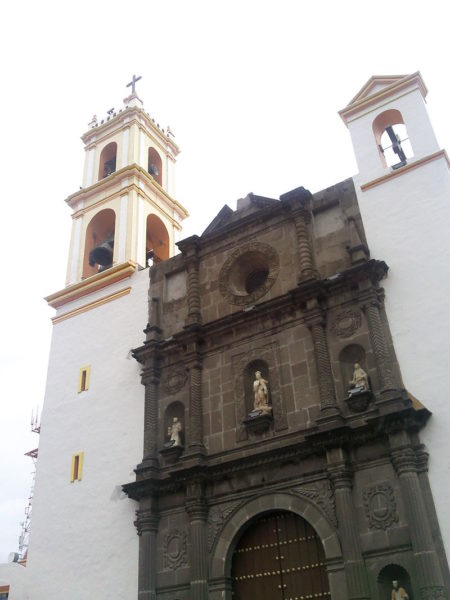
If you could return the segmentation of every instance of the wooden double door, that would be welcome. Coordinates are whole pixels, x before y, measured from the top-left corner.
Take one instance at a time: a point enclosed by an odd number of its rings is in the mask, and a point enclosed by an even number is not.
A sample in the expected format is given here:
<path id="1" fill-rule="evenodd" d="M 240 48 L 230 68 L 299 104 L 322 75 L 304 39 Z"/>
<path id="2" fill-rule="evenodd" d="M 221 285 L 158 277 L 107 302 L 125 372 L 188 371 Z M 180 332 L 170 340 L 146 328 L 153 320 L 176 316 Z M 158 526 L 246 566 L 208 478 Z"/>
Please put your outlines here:
<path id="1" fill-rule="evenodd" d="M 267 514 L 255 522 L 243 534 L 234 553 L 232 564 L 233 600 L 302 600 L 312 598 L 330 598 L 323 547 L 314 529 L 302 518 L 292 513 L 279 511 Z"/>

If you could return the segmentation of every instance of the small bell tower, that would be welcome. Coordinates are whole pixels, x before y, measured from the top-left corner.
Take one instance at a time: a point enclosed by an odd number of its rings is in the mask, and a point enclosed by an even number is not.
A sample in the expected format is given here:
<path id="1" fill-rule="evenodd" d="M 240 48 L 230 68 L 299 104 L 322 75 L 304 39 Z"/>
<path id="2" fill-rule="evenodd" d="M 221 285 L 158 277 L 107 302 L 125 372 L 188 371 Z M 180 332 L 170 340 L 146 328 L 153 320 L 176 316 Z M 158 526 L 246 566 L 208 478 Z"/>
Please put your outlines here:
<path id="1" fill-rule="evenodd" d="M 131 94 L 125 98 L 123 109 L 111 108 L 104 119 L 92 118 L 88 130 L 82 137 L 85 147 L 85 161 L 82 188 L 67 198 L 66 202 L 73 210 L 73 221 L 65 290 L 49 297 L 48 301 L 55 307 L 74 298 L 128 276 L 137 269 L 145 267 L 149 258 L 156 262 L 173 256 L 177 237 L 181 229 L 181 222 L 188 214 L 185 208 L 174 199 L 174 169 L 179 149 L 170 128 L 162 129 L 145 110 L 136 90 L 136 82 L 142 78 L 134 76 L 127 87 L 131 87 Z"/>

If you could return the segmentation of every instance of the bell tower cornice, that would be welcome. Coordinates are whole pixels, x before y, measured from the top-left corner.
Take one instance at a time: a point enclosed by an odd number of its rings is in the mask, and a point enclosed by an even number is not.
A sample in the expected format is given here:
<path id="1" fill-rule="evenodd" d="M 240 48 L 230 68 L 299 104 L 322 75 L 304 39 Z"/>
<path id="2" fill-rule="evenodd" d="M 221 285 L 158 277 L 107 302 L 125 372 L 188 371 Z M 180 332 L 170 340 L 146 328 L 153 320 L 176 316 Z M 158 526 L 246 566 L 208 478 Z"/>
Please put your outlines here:
<path id="1" fill-rule="evenodd" d="M 119 131 L 132 126 L 133 124 L 137 125 L 140 129 L 147 128 L 151 133 L 155 140 L 159 142 L 160 146 L 167 151 L 169 149 L 175 158 L 180 152 L 178 145 L 174 142 L 169 127 L 167 130 L 161 129 L 155 121 L 144 109 L 137 106 L 129 106 L 124 109 L 99 122 L 94 121 L 89 130 L 83 134 L 81 138 L 85 145 L 87 151 L 108 138 L 113 134 Z"/>

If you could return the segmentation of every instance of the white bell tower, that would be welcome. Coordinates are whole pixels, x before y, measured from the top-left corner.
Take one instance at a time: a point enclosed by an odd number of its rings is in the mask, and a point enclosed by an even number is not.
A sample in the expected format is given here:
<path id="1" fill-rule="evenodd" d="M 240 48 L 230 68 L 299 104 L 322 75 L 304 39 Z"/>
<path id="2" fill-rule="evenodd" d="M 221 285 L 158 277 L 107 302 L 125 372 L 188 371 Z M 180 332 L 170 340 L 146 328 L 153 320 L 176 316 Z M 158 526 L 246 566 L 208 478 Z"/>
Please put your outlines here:
<path id="1" fill-rule="evenodd" d="M 388 278 L 382 283 L 386 290 L 386 308 L 391 332 L 406 388 L 434 414 L 421 434 L 430 452 L 430 481 L 447 554 L 450 554 L 450 496 L 448 492 L 450 421 L 449 385 L 450 321 L 448 302 L 450 295 L 450 175 L 448 155 L 439 146 L 432 128 L 425 102 L 427 89 L 419 72 L 409 75 L 372 77 L 340 113 L 350 132 L 359 171 L 354 180 L 366 235 L 372 258 L 385 260 L 389 267 Z"/>
<path id="2" fill-rule="evenodd" d="M 163 131 L 145 111 L 135 89 L 137 79 L 133 76 L 131 93 L 120 110 L 111 109 L 103 119 L 93 118 L 82 138 L 86 152 L 83 187 L 65 201 L 74 211 L 66 287 L 45 299 L 56 309 L 47 377 L 33 505 L 33 518 L 26 572 L 29 598 L 36 600 L 67 598 L 137 598 L 138 564 L 138 538 L 134 525 L 136 505 L 122 491 L 121 485 L 134 479 L 133 470 L 143 457 L 144 388 L 140 382 L 140 368 L 131 355 L 131 349 L 141 346 L 148 317 L 148 260 L 163 261 L 174 254 L 174 241 L 188 212 L 173 198 L 174 168 L 178 148 L 169 129 Z"/>

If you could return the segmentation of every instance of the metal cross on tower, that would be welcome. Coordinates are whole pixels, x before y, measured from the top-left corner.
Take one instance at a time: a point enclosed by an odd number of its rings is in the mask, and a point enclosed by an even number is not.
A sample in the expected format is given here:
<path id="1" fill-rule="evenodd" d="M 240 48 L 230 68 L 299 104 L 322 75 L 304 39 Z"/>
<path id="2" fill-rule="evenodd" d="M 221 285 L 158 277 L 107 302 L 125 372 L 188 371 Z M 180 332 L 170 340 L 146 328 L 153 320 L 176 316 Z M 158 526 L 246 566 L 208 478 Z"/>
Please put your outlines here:
<path id="1" fill-rule="evenodd" d="M 140 80 L 143 77 L 139 76 L 137 77 L 134 75 L 133 74 L 132 81 L 126 85 L 126 87 L 130 87 L 131 85 L 132 91 L 132 95 L 136 94 L 135 93 L 135 86 L 136 82 Z"/>

